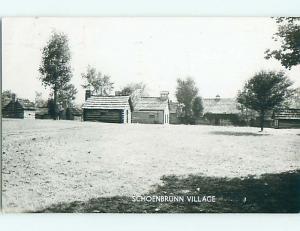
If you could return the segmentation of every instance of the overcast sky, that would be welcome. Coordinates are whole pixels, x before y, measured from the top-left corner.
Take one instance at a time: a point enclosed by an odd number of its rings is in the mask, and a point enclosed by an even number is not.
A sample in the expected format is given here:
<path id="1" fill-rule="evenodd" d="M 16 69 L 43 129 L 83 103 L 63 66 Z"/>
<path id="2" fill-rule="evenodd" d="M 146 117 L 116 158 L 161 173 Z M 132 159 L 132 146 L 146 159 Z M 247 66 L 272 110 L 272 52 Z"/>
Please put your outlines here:
<path id="1" fill-rule="evenodd" d="M 176 79 L 190 76 L 194 78 L 199 89 L 199 94 L 203 97 L 214 97 L 217 93 L 222 97 L 235 97 L 238 90 L 241 89 L 246 79 L 250 78 L 254 73 L 262 69 L 271 70 L 280 70 L 284 69 L 277 60 L 264 60 L 264 51 L 268 48 L 274 48 L 279 45 L 274 43 L 272 37 L 277 27 L 273 19 L 267 18 L 167 18 L 128 18 L 7 18 L 2 21 L 3 63 L 3 69 L 2 90 L 9 89 L 16 93 L 17 97 L 35 99 L 35 91 L 42 92 L 44 99 L 48 97 L 49 91 L 42 86 L 39 77 L 38 68 L 41 62 L 41 50 L 45 45 L 53 30 L 67 34 L 72 56 L 73 77 L 71 81 L 78 89 L 76 103 L 82 103 L 84 99 L 84 91 L 81 86 L 82 82 L 81 73 L 86 71 L 87 66 L 91 65 L 104 74 L 110 75 L 116 90 L 131 82 L 143 82 L 147 85 L 149 94 L 156 97 L 161 90 L 168 90 L 172 99 L 175 99 Z M 300 86 L 300 76 L 299 67 L 286 72 L 295 83 L 295 86 Z"/>

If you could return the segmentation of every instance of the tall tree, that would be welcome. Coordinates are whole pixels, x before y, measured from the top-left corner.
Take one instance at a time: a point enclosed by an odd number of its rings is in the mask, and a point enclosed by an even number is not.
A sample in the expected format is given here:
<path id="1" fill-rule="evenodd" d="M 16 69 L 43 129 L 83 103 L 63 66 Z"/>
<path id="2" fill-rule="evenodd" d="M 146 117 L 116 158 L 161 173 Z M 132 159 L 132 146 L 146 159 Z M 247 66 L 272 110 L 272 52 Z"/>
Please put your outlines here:
<path id="1" fill-rule="evenodd" d="M 246 108 L 254 110 L 258 112 L 260 116 L 260 125 L 261 131 L 263 131 L 264 125 L 264 121 L 265 115 L 268 110 L 272 110 L 276 107 L 280 107 L 286 100 L 292 96 L 294 91 L 290 88 L 293 84 L 291 80 L 286 76 L 284 72 L 266 71 L 261 71 L 256 73 L 252 78 L 247 81 L 242 91 L 239 92 L 237 98 L 238 103 L 243 104 Z"/>
<path id="2" fill-rule="evenodd" d="M 195 82 L 191 77 L 187 77 L 184 81 L 184 79 L 177 79 L 176 97 L 178 102 L 183 104 L 184 105 L 183 110 L 184 117 L 183 118 L 185 123 L 189 123 L 191 118 L 192 118 L 192 102 L 197 95 L 198 93 L 198 89 L 195 84 Z"/>
<path id="3" fill-rule="evenodd" d="M 113 84 L 115 83 L 111 82 L 110 76 L 106 75 L 102 75 L 102 73 L 101 72 L 97 72 L 96 68 L 89 66 L 87 67 L 87 71 L 86 73 L 82 73 L 81 75 L 85 82 L 82 86 L 85 89 L 91 90 L 93 94 L 102 95 L 100 96 L 105 96 L 110 94 L 114 88 Z"/>
<path id="4" fill-rule="evenodd" d="M 278 26 L 278 31 L 274 34 L 273 39 L 281 43 L 281 47 L 276 50 L 269 50 L 271 49 L 266 50 L 266 60 L 272 57 L 280 61 L 283 66 L 288 69 L 291 69 L 292 67 L 300 64 L 300 17 L 280 17 L 275 19 Z"/>
<path id="5" fill-rule="evenodd" d="M 70 66 L 71 55 L 70 50 L 68 44 L 68 40 L 67 36 L 63 33 L 53 32 L 49 40 L 45 46 L 42 51 L 42 61 L 39 69 L 40 75 L 41 73 L 40 79 L 45 87 L 50 87 L 53 93 L 53 99 L 54 111 L 53 116 L 56 120 L 58 116 L 58 108 L 57 104 L 58 96 L 58 92 L 62 90 L 62 89 L 70 80 L 72 76 L 71 65 Z"/>
<path id="6" fill-rule="evenodd" d="M 192 107 L 193 115 L 195 118 L 199 118 L 201 115 L 203 111 L 203 105 L 202 98 L 199 96 L 198 96 L 193 100 Z"/>

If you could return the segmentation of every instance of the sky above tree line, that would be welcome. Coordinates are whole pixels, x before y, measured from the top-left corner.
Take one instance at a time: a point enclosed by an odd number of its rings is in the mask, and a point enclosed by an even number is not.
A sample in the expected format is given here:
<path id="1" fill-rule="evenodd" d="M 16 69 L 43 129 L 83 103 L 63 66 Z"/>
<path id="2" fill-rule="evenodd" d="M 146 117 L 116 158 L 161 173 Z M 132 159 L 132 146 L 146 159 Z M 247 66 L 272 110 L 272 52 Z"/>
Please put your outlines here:
<path id="1" fill-rule="evenodd" d="M 64 33 L 68 36 L 72 57 L 71 63 L 73 72 L 72 82 L 78 90 L 76 103 L 82 103 L 84 99 L 84 90 L 81 86 L 82 82 L 81 73 L 86 72 L 88 64 L 92 66 L 102 73 L 111 76 L 111 80 L 115 83 L 115 91 L 119 90 L 127 84 L 133 82 L 144 82 L 147 86 L 148 93 L 152 96 L 158 96 L 160 91 L 169 90 L 171 99 L 175 100 L 176 79 L 189 76 L 195 79 L 200 95 L 205 98 L 215 97 L 218 93 L 221 97 L 235 97 L 238 90 L 242 88 L 246 80 L 262 69 L 269 70 L 285 70 L 277 60 L 264 60 L 264 51 L 269 48 L 277 48 L 278 44 L 272 40 L 272 35 L 276 32 L 277 26 L 274 19 L 268 18 L 200 18 L 190 18 L 180 17 L 174 18 L 138 17 L 114 18 L 110 17 L 88 18 L 19 18 L 7 18 L 2 21 L 2 67 L 3 71 L 2 84 L 2 90 L 11 90 L 16 93 L 18 97 L 34 100 L 36 91 L 43 93 L 43 97 L 47 99 L 50 91 L 44 88 L 38 78 L 39 76 L 38 68 L 41 62 L 41 50 L 46 44 L 53 30 Z M 286 70 L 287 75 L 293 80 L 295 88 L 300 86 L 300 76 L 299 67 L 294 67 L 291 71 Z"/>

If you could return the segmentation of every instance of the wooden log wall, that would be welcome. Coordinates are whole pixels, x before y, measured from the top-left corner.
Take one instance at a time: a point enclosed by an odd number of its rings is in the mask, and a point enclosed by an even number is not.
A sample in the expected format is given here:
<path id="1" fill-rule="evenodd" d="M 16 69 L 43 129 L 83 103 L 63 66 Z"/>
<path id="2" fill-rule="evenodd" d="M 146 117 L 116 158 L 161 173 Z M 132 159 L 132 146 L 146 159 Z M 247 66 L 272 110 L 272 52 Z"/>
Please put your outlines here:
<path id="1" fill-rule="evenodd" d="M 124 110 L 118 110 L 116 109 L 112 110 L 94 109 L 84 109 L 83 116 L 83 120 L 86 121 L 96 121 L 101 122 L 118 123 L 122 123 L 122 111 Z"/>

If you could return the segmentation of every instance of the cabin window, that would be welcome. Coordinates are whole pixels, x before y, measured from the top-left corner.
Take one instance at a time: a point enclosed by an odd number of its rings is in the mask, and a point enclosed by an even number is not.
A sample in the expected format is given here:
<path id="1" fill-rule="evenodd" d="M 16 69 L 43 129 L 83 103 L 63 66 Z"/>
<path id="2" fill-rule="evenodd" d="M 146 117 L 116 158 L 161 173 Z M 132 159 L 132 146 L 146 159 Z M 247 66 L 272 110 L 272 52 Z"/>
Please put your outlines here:
<path id="1" fill-rule="evenodd" d="M 155 117 L 155 115 L 151 114 L 149 116 L 150 119 L 154 119 Z"/>

